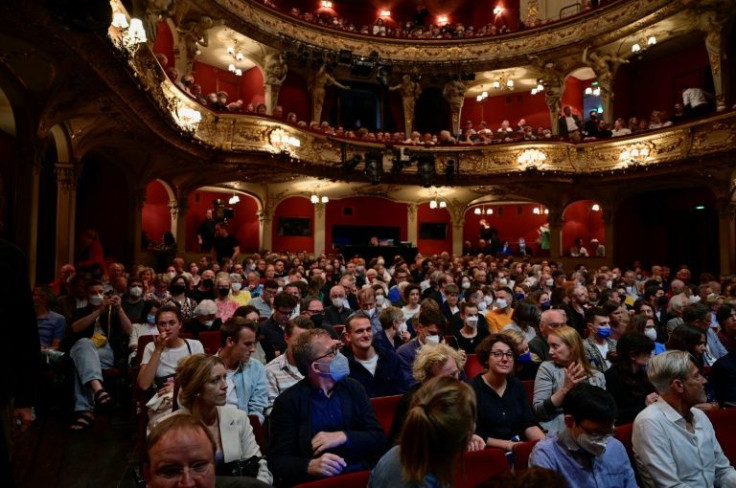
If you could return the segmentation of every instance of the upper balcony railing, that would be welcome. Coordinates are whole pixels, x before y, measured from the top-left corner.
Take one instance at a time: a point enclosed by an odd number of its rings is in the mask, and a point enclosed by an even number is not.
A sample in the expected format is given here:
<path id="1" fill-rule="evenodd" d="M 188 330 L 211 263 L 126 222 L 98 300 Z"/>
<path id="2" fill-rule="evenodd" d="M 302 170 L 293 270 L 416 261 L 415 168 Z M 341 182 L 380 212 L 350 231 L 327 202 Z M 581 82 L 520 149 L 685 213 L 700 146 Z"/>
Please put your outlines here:
<path id="1" fill-rule="evenodd" d="M 308 22 L 250 0 L 203 0 L 203 4 L 208 11 L 223 18 L 231 27 L 267 44 L 287 48 L 299 43 L 309 46 L 350 51 L 355 55 L 369 57 L 373 52 L 396 65 L 421 63 L 426 64 L 470 64 L 478 70 L 524 60 L 528 64 L 527 55 L 543 55 L 574 44 L 584 45 L 589 44 L 601 45 L 615 41 L 668 17 L 692 5 L 692 0 L 649 0 L 623 1 L 539 27 L 496 36 L 447 40 L 405 39 L 363 35 L 359 33 L 333 29 Z"/>
<path id="2" fill-rule="evenodd" d="M 407 146 L 415 157 L 429 156 L 435 160 L 437 174 L 443 174 L 451 160 L 460 168 L 462 177 L 456 180 L 456 184 L 471 185 L 497 177 L 519 175 L 550 177 L 630 171 L 639 168 L 656 169 L 662 166 L 733 152 L 736 135 L 736 112 L 730 111 L 703 119 L 637 135 L 583 143 L 547 140 L 477 146 L 452 145 L 427 147 Z M 402 147 L 361 141 L 335 138 L 287 124 L 267 116 L 212 112 L 185 94 L 169 80 L 151 52 L 143 43 L 129 51 L 128 62 L 145 91 L 151 96 L 163 116 L 179 128 L 181 136 L 224 153 L 221 162 L 255 160 L 270 156 L 293 161 L 293 173 L 329 175 L 338 180 L 346 162 L 357 156 L 362 160 L 371 153 L 386 154 Z M 417 165 L 408 165 L 401 170 L 404 175 L 417 174 Z"/>

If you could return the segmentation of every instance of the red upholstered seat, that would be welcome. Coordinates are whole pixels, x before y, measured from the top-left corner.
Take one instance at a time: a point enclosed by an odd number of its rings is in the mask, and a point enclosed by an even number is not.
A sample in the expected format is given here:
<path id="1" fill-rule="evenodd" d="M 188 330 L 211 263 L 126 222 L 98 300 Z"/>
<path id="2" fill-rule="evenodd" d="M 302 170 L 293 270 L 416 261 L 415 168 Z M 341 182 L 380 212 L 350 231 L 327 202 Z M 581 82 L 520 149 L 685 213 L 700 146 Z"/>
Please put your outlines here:
<path id="1" fill-rule="evenodd" d="M 198 339 L 203 345 L 204 349 L 207 354 L 214 355 L 219 349 L 221 345 L 221 335 L 220 331 L 203 331 L 198 334 Z"/>
<path id="2" fill-rule="evenodd" d="M 345 325 L 339 324 L 341 325 L 334 325 L 333 327 L 339 336 L 342 336 L 345 330 Z"/>
<path id="3" fill-rule="evenodd" d="M 706 412 L 714 428 L 718 442 L 732 465 L 736 465 L 736 408 L 724 409 L 713 410 Z"/>
<path id="4" fill-rule="evenodd" d="M 267 446 L 264 429 L 260 422 L 259 418 L 253 414 L 248 415 L 248 416 L 256 441 L 258 444 L 262 455 L 266 456 Z"/>
<path id="5" fill-rule="evenodd" d="M 371 404 L 375 414 L 385 433 L 388 434 L 392 424 L 397 407 L 403 395 L 394 395 L 391 396 L 371 398 Z"/>
<path id="6" fill-rule="evenodd" d="M 462 466 L 459 466 L 456 472 L 453 487 L 458 488 L 473 488 L 495 477 L 506 474 L 510 472 L 510 467 L 504 451 L 497 448 L 488 448 L 482 451 L 470 452 L 465 453 Z"/>
<path id="7" fill-rule="evenodd" d="M 534 393 L 534 380 L 526 380 L 521 382 L 526 392 L 527 397 L 528 401 L 531 405 L 533 405 Z"/>
<path id="8" fill-rule="evenodd" d="M 370 475 L 370 471 L 361 471 L 324 479 L 312 482 L 296 485 L 296 488 L 364 488 L 367 486 Z"/>
<path id="9" fill-rule="evenodd" d="M 614 435 L 625 447 L 629 457 L 632 467 L 636 466 L 634 458 L 632 443 L 633 423 L 627 424 L 616 427 L 614 431 Z"/>
<path id="10" fill-rule="evenodd" d="M 529 441 L 520 443 L 515 445 L 513 452 L 514 456 L 514 471 L 517 473 L 522 472 L 528 468 L 529 464 L 529 459 L 533 448 L 538 441 Z"/>
<path id="11" fill-rule="evenodd" d="M 483 373 L 484 369 L 483 365 L 480 362 L 476 354 L 468 354 L 466 362 L 464 367 L 464 371 L 468 379 L 473 379 L 479 374 Z"/>

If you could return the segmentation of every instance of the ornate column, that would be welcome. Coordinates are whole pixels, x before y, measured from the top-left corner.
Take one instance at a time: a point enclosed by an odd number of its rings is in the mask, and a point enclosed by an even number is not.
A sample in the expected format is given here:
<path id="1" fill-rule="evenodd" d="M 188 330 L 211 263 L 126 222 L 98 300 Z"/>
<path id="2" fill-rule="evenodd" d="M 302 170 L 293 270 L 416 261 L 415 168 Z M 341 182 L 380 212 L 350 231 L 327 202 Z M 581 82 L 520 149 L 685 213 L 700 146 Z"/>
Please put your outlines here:
<path id="1" fill-rule="evenodd" d="M 74 263 L 75 233 L 76 199 L 76 188 L 78 180 L 79 170 L 75 163 L 63 162 L 57 162 L 54 166 L 54 170 L 57 186 L 55 252 L 55 270 L 59 269 L 63 264 Z"/>
<path id="2" fill-rule="evenodd" d="M 266 56 L 264 68 L 264 85 L 266 105 L 269 114 L 273 114 L 273 109 L 278 105 L 278 101 L 280 89 L 287 76 L 288 71 L 288 67 L 281 53 L 275 51 L 270 53 Z"/>
<path id="3" fill-rule="evenodd" d="M 178 245 L 178 254 L 183 255 L 186 251 L 185 247 L 186 237 L 186 220 L 188 209 L 188 204 L 187 195 L 180 194 L 177 200 L 172 200 L 169 202 L 169 206 L 171 214 L 172 226 L 172 232 Z"/>
<path id="4" fill-rule="evenodd" d="M 257 212 L 257 216 L 259 221 L 259 232 L 260 248 L 268 250 L 272 250 L 272 226 L 273 212 L 275 205 L 275 199 L 269 192 L 264 200 L 262 209 Z"/>
<path id="5" fill-rule="evenodd" d="M 588 48 L 584 48 L 582 61 L 593 69 L 596 75 L 599 85 L 601 93 L 600 97 L 603 110 L 603 117 L 611 126 L 613 123 L 613 101 L 614 97 L 613 86 L 616 73 L 620 64 L 630 62 L 624 58 L 599 52 L 592 52 L 588 53 Z"/>
<path id="6" fill-rule="evenodd" d="M 549 111 L 551 128 L 553 134 L 557 135 L 559 134 L 557 121 L 561 111 L 560 103 L 565 89 L 564 78 L 560 79 L 554 75 L 551 79 L 545 79 L 543 83 L 545 90 L 545 101 Z"/>
<path id="7" fill-rule="evenodd" d="M 722 275 L 733 274 L 736 270 L 736 203 L 727 198 L 717 200 L 719 230 L 720 272 Z"/>
<path id="8" fill-rule="evenodd" d="M 314 254 L 318 255 L 326 250 L 326 235 L 325 231 L 326 227 L 326 207 L 329 203 L 324 204 L 322 203 L 313 204 L 314 210 Z"/>
<path id="9" fill-rule="evenodd" d="M 602 218 L 604 222 L 605 236 L 605 258 L 610 266 L 613 264 L 613 258 L 615 255 L 615 234 L 614 219 L 616 210 L 611 202 L 603 205 L 602 214 Z"/>
<path id="10" fill-rule="evenodd" d="M 412 243 L 412 245 L 416 246 L 418 241 L 418 233 L 417 210 L 417 205 L 414 203 L 408 203 L 407 206 L 407 240 Z"/>
<path id="11" fill-rule="evenodd" d="M 717 111 L 724 111 L 727 107 L 726 94 L 724 91 L 728 85 L 727 81 L 728 70 L 725 65 L 725 44 L 727 37 L 723 35 L 724 26 L 730 16 L 724 12 L 720 12 L 714 9 L 709 9 L 699 14 L 698 19 L 698 28 L 705 33 L 705 44 L 708 54 L 713 78 Z"/>
<path id="12" fill-rule="evenodd" d="M 452 130 L 453 134 L 460 134 L 460 119 L 464 101 L 464 96 L 468 88 L 459 80 L 454 80 L 446 82 L 443 88 L 443 96 L 450 106 L 451 110 Z"/>
<path id="13" fill-rule="evenodd" d="M 452 247 L 452 254 L 460 256 L 463 254 L 463 239 L 464 219 L 465 205 L 455 199 L 448 203 L 447 209 L 450 214 L 453 232 Z"/>
<path id="14" fill-rule="evenodd" d="M 31 283 L 35 282 L 36 274 L 36 265 L 38 249 L 38 223 L 39 201 L 40 176 L 42 169 L 41 161 L 44 155 L 36 153 L 30 169 L 30 200 L 28 220 L 28 229 L 30 230 L 28 251 L 27 255 L 29 276 Z"/>
<path id="15" fill-rule="evenodd" d="M 562 229 L 564 221 L 561 210 L 548 207 L 549 211 L 548 220 L 550 235 L 550 257 L 556 259 L 564 256 L 564 252 L 562 248 Z"/>
<path id="16" fill-rule="evenodd" d="M 405 127 L 405 134 L 408 140 L 409 139 L 413 128 L 413 124 L 415 104 L 417 99 L 421 93 L 422 89 L 418 82 L 413 81 L 411 75 L 407 74 L 403 74 L 401 83 L 394 86 L 389 87 L 389 91 L 399 91 L 401 95 L 403 107 Z"/>

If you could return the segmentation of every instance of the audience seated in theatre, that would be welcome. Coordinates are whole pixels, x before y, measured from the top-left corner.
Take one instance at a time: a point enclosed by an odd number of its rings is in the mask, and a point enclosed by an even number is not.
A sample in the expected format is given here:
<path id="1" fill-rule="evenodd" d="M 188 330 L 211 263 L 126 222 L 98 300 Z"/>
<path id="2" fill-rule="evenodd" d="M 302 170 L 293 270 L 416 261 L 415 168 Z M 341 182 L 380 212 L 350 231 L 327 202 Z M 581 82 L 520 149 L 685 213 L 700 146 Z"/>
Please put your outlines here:
<path id="1" fill-rule="evenodd" d="M 273 313 L 269 318 L 260 323 L 258 328 L 259 332 L 260 340 L 266 355 L 266 360 L 270 362 L 272 360 L 283 353 L 286 349 L 286 343 L 284 339 L 284 329 L 287 322 L 291 317 L 298 303 L 297 299 L 291 294 L 284 292 L 277 293 L 273 300 Z"/>
<path id="2" fill-rule="evenodd" d="M 140 317 L 132 323 L 132 329 L 129 340 L 129 352 L 130 350 L 129 362 L 132 362 L 139 352 L 137 349 L 140 337 L 150 335 L 152 336 L 160 334 L 156 322 L 156 315 L 161 305 L 158 301 L 146 301 Z M 140 352 L 141 356 L 143 351 Z"/>
<path id="3" fill-rule="evenodd" d="M 611 132 L 612 137 L 617 137 L 629 135 L 633 132 L 626 126 L 624 119 L 619 117 L 614 122 L 614 128 Z"/>
<path id="4" fill-rule="evenodd" d="M 415 326 L 416 336 L 397 349 L 397 353 L 401 360 L 402 374 L 406 377 L 412 376 L 412 370 L 414 361 L 418 350 L 426 344 L 437 344 L 444 341 L 443 335 L 445 328 L 445 323 L 444 316 L 440 313 L 438 308 L 433 308 L 430 306 L 424 305 L 422 310 L 419 315 L 417 323 Z"/>
<path id="5" fill-rule="evenodd" d="M 706 372 L 707 336 L 700 329 L 687 325 L 680 325 L 673 331 L 667 344 L 667 350 L 677 350 L 689 353 L 694 364 L 698 366 L 702 375 L 706 378 Z M 707 401 L 696 405 L 703 410 L 709 410 L 717 406 L 714 402 L 715 398 L 712 385 L 708 383 L 705 387 Z"/>
<path id="6" fill-rule="evenodd" d="M 600 387 L 582 383 L 572 388 L 563 402 L 564 426 L 555 434 L 536 444 L 531 454 L 529 466 L 549 468 L 563 475 L 571 487 L 582 487 L 605 486 L 627 488 L 637 487 L 635 475 L 623 444 L 613 436 L 614 421 L 616 417 L 616 408 L 611 395 Z"/>
<path id="7" fill-rule="evenodd" d="M 727 351 L 718 338 L 716 333 L 711 326 L 712 312 L 703 302 L 689 304 L 684 308 L 682 317 L 684 322 L 688 325 L 700 330 L 706 337 L 706 348 L 702 355 L 705 366 L 712 366 L 716 360 L 725 355 Z"/>
<path id="8" fill-rule="evenodd" d="M 716 319 L 720 327 L 720 330 L 717 335 L 722 344 L 727 351 L 732 352 L 736 349 L 736 310 L 730 303 L 719 307 L 716 312 Z"/>
<path id="9" fill-rule="evenodd" d="M 541 313 L 538 307 L 527 302 L 523 301 L 516 301 L 516 307 L 511 315 L 512 322 L 506 325 L 502 330 L 511 329 L 521 333 L 527 341 L 531 341 L 537 334 L 541 317 Z"/>
<path id="10" fill-rule="evenodd" d="M 479 315 L 477 305 L 469 302 L 463 302 L 460 307 L 459 315 L 462 322 L 462 327 L 457 331 L 453 333 L 456 341 L 458 349 L 467 354 L 473 354 L 478 345 L 489 335 L 488 329 L 479 327 Z"/>
<path id="11" fill-rule="evenodd" d="M 308 296 L 302 300 L 300 306 L 301 316 L 305 317 L 310 320 L 314 327 L 321 328 L 327 331 L 333 339 L 342 339 L 332 325 L 328 324 L 326 320 L 324 304 L 315 296 Z"/>
<path id="12" fill-rule="evenodd" d="M 660 354 L 666 350 L 664 343 L 657 342 L 658 336 L 658 331 L 656 326 L 654 317 L 643 315 L 635 315 L 630 321 L 626 329 L 627 332 L 632 332 L 642 334 L 653 341 L 654 347 L 653 354 L 656 355 Z"/>
<path id="13" fill-rule="evenodd" d="M 402 311 L 399 307 L 390 306 L 381 311 L 379 315 L 379 319 L 381 323 L 382 330 L 377 334 L 386 336 L 377 342 L 388 344 L 391 348 L 395 350 L 412 338 Z"/>
<path id="14" fill-rule="evenodd" d="M 492 310 L 485 314 L 485 318 L 488 325 L 488 329 L 490 333 L 498 333 L 505 327 L 512 322 L 512 316 L 514 311 L 512 307 L 513 296 L 511 290 L 504 284 L 502 288 L 497 289 L 495 293 L 495 299 L 493 303 Z"/>
<path id="15" fill-rule="evenodd" d="M 639 332 L 627 332 L 617 343 L 618 360 L 605 373 L 607 391 L 612 395 L 618 408 L 617 426 L 632 423 L 638 413 L 647 406 L 658 400 L 659 396 L 647 377 L 646 370 L 647 363 L 652 354 L 654 343 L 646 336 Z"/>
<path id="16" fill-rule="evenodd" d="M 191 280 L 186 276 L 190 273 L 178 274 L 173 277 L 169 286 L 170 300 L 172 302 L 179 306 L 182 316 L 183 324 L 186 328 L 194 316 L 194 310 L 197 306 L 197 302 L 185 293 L 191 289 Z"/>
<path id="17" fill-rule="evenodd" d="M 404 394 L 412 381 L 411 377 L 402 375 L 406 371 L 401 368 L 399 357 L 391 347 L 387 347 L 383 341 L 374 341 L 370 318 L 364 311 L 353 312 L 346 322 L 344 335 L 345 345 L 344 354 L 348 359 L 350 370 L 350 377 L 362 384 L 369 397 L 376 397 Z"/>
<path id="18" fill-rule="evenodd" d="M 264 281 L 262 290 L 260 295 L 252 299 L 249 304 L 256 308 L 261 317 L 270 317 L 273 312 L 273 300 L 279 288 L 279 284 L 273 279 L 273 270 L 271 270 L 271 278 L 268 278 Z"/>
<path id="19" fill-rule="evenodd" d="M 370 468 L 375 458 L 384 452 L 386 439 L 383 431 L 371 408 L 369 399 L 360 383 L 348 378 L 349 371 L 348 360 L 341 353 L 327 332 L 321 329 L 311 329 L 303 332 L 296 341 L 294 355 L 297 367 L 305 378 L 276 398 L 270 418 L 269 467 L 285 483 L 293 484 L 321 477 L 327 477 Z"/>
<path id="20" fill-rule="evenodd" d="M 314 324 L 304 314 L 287 322 L 285 329 L 285 340 L 287 344 L 287 348 L 285 353 L 275 358 L 266 365 L 266 373 L 268 384 L 268 404 L 267 413 L 270 413 L 276 398 L 287 389 L 305 377 L 298 370 L 294 356 L 294 349 L 297 339 L 303 332 L 314 328 Z"/>
<path id="21" fill-rule="evenodd" d="M 196 354 L 183 359 L 176 371 L 179 395 L 177 400 L 180 407 L 167 417 L 160 420 L 165 423 L 171 416 L 190 415 L 202 422 L 216 441 L 215 470 L 218 476 L 251 476 L 270 486 L 273 480 L 265 458 L 263 458 L 247 414 L 239 409 L 226 407 L 227 395 L 227 373 L 221 358 L 203 354 Z M 241 473 L 242 465 L 255 457 L 257 460 L 252 473 Z M 154 425 L 152 432 L 157 431 Z"/>
<path id="22" fill-rule="evenodd" d="M 408 410 L 398 445 L 390 449 L 380 460 L 372 472 L 368 486 L 378 488 L 384 487 L 445 486 L 451 485 L 457 465 L 470 444 L 473 449 L 482 448 L 482 444 L 472 443 L 474 426 L 477 410 L 474 391 L 466 384 L 455 379 L 441 376 L 429 380 L 417 391 Z"/>
<path id="23" fill-rule="evenodd" d="M 549 433 L 556 433 L 564 428 L 564 418 L 562 412 L 562 404 L 566 396 L 577 384 L 584 382 L 600 387 L 605 388 L 605 379 L 602 373 L 592 367 L 585 356 L 583 342 L 580 336 L 576 330 L 567 326 L 562 326 L 548 331 L 547 340 L 549 344 L 551 360 L 543 362 L 540 366 L 535 380 L 533 406 L 534 412 L 542 427 Z"/>
<path id="24" fill-rule="evenodd" d="M 222 323 L 220 319 L 216 317 L 217 308 L 215 302 L 209 299 L 205 299 L 196 306 L 193 312 L 193 318 L 185 327 L 187 331 L 197 338 L 201 332 L 214 330 L 217 331 Z"/>
<path id="25" fill-rule="evenodd" d="M 610 320 L 604 309 L 597 307 L 590 307 L 585 312 L 585 316 L 587 331 L 587 337 L 584 341 L 585 353 L 588 363 L 603 374 L 617 358 L 616 345 L 617 341 L 611 338 L 611 331 Z"/>
<path id="26" fill-rule="evenodd" d="M 534 381 L 541 361 L 539 357 L 532 353 L 529 347 L 528 342 L 524 336 L 518 331 L 511 329 L 506 329 L 499 333 L 499 334 L 507 338 L 514 344 L 514 348 L 517 354 L 514 365 L 514 377 L 522 381 Z"/>
<path id="27" fill-rule="evenodd" d="M 480 362 L 486 371 L 472 380 L 471 385 L 475 391 L 478 403 L 478 414 L 475 431 L 485 442 L 487 446 L 500 448 L 512 453 L 515 443 L 541 439 L 545 437 L 534 416 L 524 388 L 520 380 L 513 375 L 515 361 L 518 357 L 515 343 L 502 334 L 492 334 L 484 340 L 476 350 Z"/>
<path id="28" fill-rule="evenodd" d="M 65 334 L 66 322 L 64 316 L 49 309 L 54 303 L 55 298 L 50 287 L 46 285 L 36 285 L 33 289 L 33 293 L 32 297 L 38 330 L 41 351 L 45 353 L 47 350 L 58 351 Z"/>
<path id="29" fill-rule="evenodd" d="M 717 440 L 710 419 L 697 406 L 706 400 L 704 385 L 706 381 L 697 365 L 691 361 L 691 356 L 688 352 L 671 350 L 650 359 L 647 371 L 648 376 L 660 396 L 659 400 L 646 408 L 635 419 L 632 439 L 633 451 L 642 485 L 646 487 L 683 486 L 736 486 L 736 471 L 725 456 Z"/>

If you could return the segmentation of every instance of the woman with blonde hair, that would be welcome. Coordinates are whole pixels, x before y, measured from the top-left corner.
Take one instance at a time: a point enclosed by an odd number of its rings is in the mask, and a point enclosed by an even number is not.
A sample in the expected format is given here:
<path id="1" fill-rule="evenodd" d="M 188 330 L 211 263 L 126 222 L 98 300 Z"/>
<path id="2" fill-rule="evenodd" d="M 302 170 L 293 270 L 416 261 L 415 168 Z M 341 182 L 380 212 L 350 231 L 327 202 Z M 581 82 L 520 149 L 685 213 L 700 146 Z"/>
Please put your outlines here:
<path id="1" fill-rule="evenodd" d="M 381 487 L 390 486 L 394 488 L 426 486 L 431 487 L 446 487 L 451 486 L 456 465 L 465 451 L 473 434 L 477 409 L 475 395 L 472 389 L 466 384 L 452 378 L 440 376 L 429 380 L 415 393 L 400 436 L 399 446 L 395 446 L 382 457 L 372 472 L 368 487 Z"/>
<path id="2" fill-rule="evenodd" d="M 177 369 L 178 400 L 181 406 L 174 414 L 187 413 L 202 421 L 215 442 L 217 448 L 215 458 L 217 475 L 222 476 L 246 476 L 254 478 L 271 485 L 273 479 L 257 443 L 247 414 L 239 409 L 225 407 L 227 396 L 226 368 L 219 357 L 202 354 L 194 354 L 182 360 Z"/>
<path id="3" fill-rule="evenodd" d="M 542 427 L 550 434 L 565 429 L 562 405 L 564 398 L 574 386 L 581 382 L 585 382 L 605 389 L 605 379 L 603 374 L 593 368 L 587 360 L 584 350 L 583 342 L 578 332 L 568 325 L 551 330 L 547 338 L 551 360 L 543 362 L 539 367 L 535 381 L 534 390 L 533 410 Z"/>

